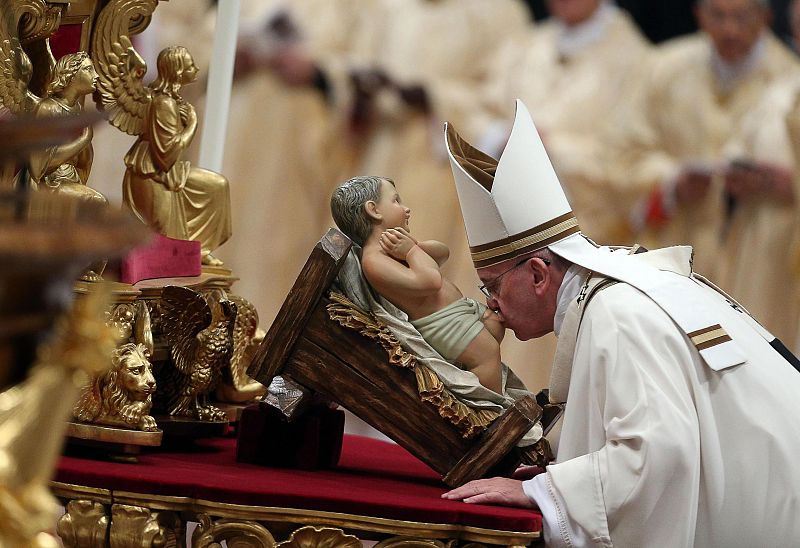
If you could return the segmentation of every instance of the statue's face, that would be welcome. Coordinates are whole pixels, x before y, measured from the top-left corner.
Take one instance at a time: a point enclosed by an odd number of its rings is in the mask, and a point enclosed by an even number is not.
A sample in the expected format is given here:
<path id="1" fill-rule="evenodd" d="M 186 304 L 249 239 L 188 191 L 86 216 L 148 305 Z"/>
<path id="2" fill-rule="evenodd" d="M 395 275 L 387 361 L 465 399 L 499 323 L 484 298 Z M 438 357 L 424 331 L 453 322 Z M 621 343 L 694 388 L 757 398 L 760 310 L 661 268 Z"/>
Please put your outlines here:
<path id="1" fill-rule="evenodd" d="M 378 211 L 383 217 L 383 222 L 386 227 L 399 227 L 410 231 L 409 224 L 411 209 L 403 204 L 399 195 L 394 185 L 390 182 L 386 180 L 381 180 L 381 195 L 380 199 L 377 203 Z"/>
<path id="2" fill-rule="evenodd" d="M 131 352 L 123 359 L 123 365 L 119 372 L 118 380 L 122 389 L 129 394 L 131 400 L 136 401 L 145 401 L 155 392 L 156 384 L 149 361 L 136 352 Z"/>
<path id="3" fill-rule="evenodd" d="M 83 95 L 93 92 L 95 89 L 98 76 L 91 60 L 87 58 L 83 60 L 78 70 L 72 78 L 71 85 L 76 87 L 76 90 Z"/>
<path id="4" fill-rule="evenodd" d="M 184 62 L 185 67 L 182 73 L 182 84 L 187 84 L 195 81 L 198 74 L 199 70 L 193 59 L 188 53 Z"/>

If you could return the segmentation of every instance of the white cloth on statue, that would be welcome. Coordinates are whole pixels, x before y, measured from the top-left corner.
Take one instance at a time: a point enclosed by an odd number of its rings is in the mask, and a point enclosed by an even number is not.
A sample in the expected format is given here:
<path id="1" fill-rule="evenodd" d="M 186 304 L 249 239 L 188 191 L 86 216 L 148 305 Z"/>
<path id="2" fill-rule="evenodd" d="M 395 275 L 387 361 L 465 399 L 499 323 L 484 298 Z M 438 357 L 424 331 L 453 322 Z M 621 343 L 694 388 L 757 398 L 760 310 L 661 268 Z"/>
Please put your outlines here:
<path id="1" fill-rule="evenodd" d="M 547 475 L 524 487 L 546 514 L 557 518 L 546 525 L 547 533 L 566 545 L 675 546 L 787 546 L 800 538 L 800 523 L 795 519 L 800 510 L 800 469 L 793 465 L 800 448 L 800 408 L 795 399 L 800 390 L 800 375 L 771 348 L 752 318 L 732 307 L 721 294 L 689 277 L 673 273 L 684 294 L 703 303 L 747 356 L 744 364 L 714 372 L 679 328 L 655 302 L 630 285 L 619 283 L 598 293 L 586 308 L 579 331 L 557 463 L 548 467 Z"/>

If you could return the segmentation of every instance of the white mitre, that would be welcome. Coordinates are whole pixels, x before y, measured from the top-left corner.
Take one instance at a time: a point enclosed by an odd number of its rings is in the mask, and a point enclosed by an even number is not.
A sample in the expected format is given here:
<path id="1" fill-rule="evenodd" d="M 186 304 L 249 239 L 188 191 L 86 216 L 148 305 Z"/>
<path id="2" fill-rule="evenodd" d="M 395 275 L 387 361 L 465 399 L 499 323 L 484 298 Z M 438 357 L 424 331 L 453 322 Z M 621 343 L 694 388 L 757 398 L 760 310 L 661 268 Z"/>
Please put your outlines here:
<path id="1" fill-rule="evenodd" d="M 714 369 L 723 369 L 743 362 L 744 356 L 702 301 L 690 297 L 685 285 L 687 278 L 697 283 L 691 276 L 691 247 L 685 246 L 663 250 L 685 266 L 683 276 L 675 276 L 673 272 L 653 266 L 640 257 L 599 247 L 581 233 L 578 224 L 527 109 L 521 101 L 517 99 L 515 120 L 511 134 L 499 161 L 476 149 L 461 138 L 450 124 L 445 124 L 445 139 L 461 207 L 473 261 L 476 268 L 487 267 L 545 247 L 568 261 L 610 278 L 630 284 L 645 293 L 670 315 L 696 345 L 706 362 Z M 764 338 L 770 340 L 775 337 L 764 331 Z"/>

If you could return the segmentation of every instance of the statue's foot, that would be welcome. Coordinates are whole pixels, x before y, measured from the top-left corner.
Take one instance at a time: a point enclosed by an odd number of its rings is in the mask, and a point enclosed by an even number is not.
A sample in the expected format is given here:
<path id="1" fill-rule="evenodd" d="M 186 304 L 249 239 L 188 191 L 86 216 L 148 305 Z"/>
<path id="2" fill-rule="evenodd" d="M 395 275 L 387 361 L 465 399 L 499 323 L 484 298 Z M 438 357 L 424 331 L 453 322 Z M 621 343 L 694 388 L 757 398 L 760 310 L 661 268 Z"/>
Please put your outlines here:
<path id="1" fill-rule="evenodd" d="M 215 257 L 209 252 L 202 252 L 202 257 L 201 261 L 203 265 L 214 266 L 223 266 L 223 261 Z"/>

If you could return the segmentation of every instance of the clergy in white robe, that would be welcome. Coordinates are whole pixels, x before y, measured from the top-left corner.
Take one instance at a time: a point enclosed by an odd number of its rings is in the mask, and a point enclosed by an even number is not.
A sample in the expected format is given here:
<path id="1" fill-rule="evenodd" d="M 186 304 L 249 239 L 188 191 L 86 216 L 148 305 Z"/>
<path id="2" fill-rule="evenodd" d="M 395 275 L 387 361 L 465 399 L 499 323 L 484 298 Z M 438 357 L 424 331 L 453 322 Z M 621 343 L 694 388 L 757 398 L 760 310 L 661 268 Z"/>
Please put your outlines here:
<path id="1" fill-rule="evenodd" d="M 549 0 L 548 5 L 551 17 L 505 45 L 493 61 L 482 106 L 470 118 L 471 132 L 478 136 L 478 147 L 496 156 L 502 149 L 513 119 L 513 101 L 519 97 L 530 107 L 532 116 L 545 142 L 545 146 L 576 213 L 584 222 L 586 230 L 601 243 L 628 241 L 631 237 L 627 215 L 606 173 L 608 165 L 613 161 L 605 144 L 609 123 L 641 76 L 650 47 L 628 14 L 607 0 Z"/>
<path id="2" fill-rule="evenodd" d="M 685 277 L 682 284 L 693 298 L 700 299 L 711 308 L 726 331 L 748 355 L 745 363 L 719 372 L 713 370 L 667 314 L 657 304 L 631 286 L 621 283 L 600 292 L 587 306 L 577 334 L 567 406 L 559 447 L 558 463 L 550 466 L 544 476 L 526 482 L 526 492 L 533 494 L 546 488 L 555 504 L 556 525 L 599 545 L 606 542 L 621 546 L 789 546 L 800 537 L 800 526 L 796 518 L 800 509 L 800 470 L 793 464 L 800 445 L 800 406 L 795 402 L 800 376 L 758 333 L 753 320 L 714 291 Z M 559 307 L 573 303 L 578 294 L 559 299 Z"/>
<path id="3" fill-rule="evenodd" d="M 730 162 L 726 175 L 728 202 L 724 230 L 724 253 L 719 282 L 724 289 L 734 294 L 741 304 L 789 347 L 797 352 L 796 339 L 800 315 L 800 274 L 797 270 L 797 238 L 800 228 L 800 216 L 798 211 L 799 183 L 791 139 L 787 129 L 787 117 L 792 111 L 800 94 L 800 75 L 795 74 L 775 83 L 765 93 L 758 105 L 746 115 L 739 131 L 725 148 L 725 154 Z"/>
<path id="4" fill-rule="evenodd" d="M 340 161 L 343 154 L 330 98 L 321 88 L 287 83 L 274 69 L 276 62 L 287 63 L 288 57 L 304 58 L 322 67 L 347 54 L 350 41 L 360 26 L 359 19 L 368 15 L 371 0 L 242 0 L 240 18 L 240 54 L 247 57 L 246 70 L 240 72 L 232 90 L 222 172 L 230 182 L 234 236 L 216 253 L 240 280 L 234 289 L 258 308 L 261 326 L 270 326 L 313 247 L 332 224 L 329 211 L 330 194 L 339 181 Z"/>
<path id="5" fill-rule="evenodd" d="M 698 254 L 697 271 L 713 276 L 717 274 L 724 218 L 723 181 L 721 175 L 724 145 L 738 129 L 744 116 L 756 105 L 769 84 L 798 69 L 795 58 L 767 29 L 768 8 L 763 0 L 701 0 L 697 11 L 703 32 L 664 43 L 653 59 L 651 70 L 629 112 L 615 126 L 620 130 L 614 138 L 616 153 L 613 174 L 619 187 L 629 186 L 631 200 L 647 195 L 639 204 L 636 224 L 646 226 L 641 241 L 649 246 L 691 243 Z"/>

